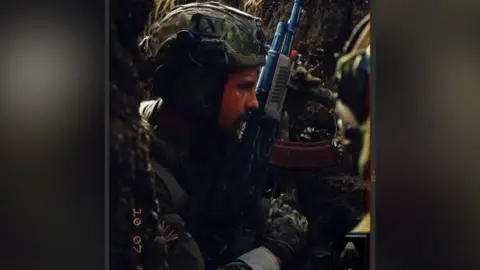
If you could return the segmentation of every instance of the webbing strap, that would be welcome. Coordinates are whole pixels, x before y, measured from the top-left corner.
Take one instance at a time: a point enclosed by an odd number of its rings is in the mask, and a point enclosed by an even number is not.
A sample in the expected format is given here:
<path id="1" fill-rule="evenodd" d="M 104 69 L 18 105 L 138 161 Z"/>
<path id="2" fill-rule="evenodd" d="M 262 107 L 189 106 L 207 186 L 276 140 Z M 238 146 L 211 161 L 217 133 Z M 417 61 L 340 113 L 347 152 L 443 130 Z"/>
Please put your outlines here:
<path id="1" fill-rule="evenodd" d="M 174 177 L 166 168 L 154 160 L 152 158 L 151 163 L 152 167 L 157 175 L 164 183 L 170 194 L 173 205 L 176 211 L 180 211 L 186 204 L 188 199 L 188 194 L 183 190 Z"/>

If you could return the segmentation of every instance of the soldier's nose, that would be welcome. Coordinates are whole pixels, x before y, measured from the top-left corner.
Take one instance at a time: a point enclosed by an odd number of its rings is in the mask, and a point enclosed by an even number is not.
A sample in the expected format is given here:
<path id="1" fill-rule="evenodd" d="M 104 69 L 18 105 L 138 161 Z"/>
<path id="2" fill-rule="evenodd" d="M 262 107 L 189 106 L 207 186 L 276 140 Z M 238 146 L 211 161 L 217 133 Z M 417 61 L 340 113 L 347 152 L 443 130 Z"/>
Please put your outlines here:
<path id="1" fill-rule="evenodd" d="M 246 107 L 247 107 L 246 109 L 248 110 L 253 109 L 255 110 L 259 108 L 259 104 L 255 94 L 252 94 L 254 95 L 250 97 L 247 102 Z"/>

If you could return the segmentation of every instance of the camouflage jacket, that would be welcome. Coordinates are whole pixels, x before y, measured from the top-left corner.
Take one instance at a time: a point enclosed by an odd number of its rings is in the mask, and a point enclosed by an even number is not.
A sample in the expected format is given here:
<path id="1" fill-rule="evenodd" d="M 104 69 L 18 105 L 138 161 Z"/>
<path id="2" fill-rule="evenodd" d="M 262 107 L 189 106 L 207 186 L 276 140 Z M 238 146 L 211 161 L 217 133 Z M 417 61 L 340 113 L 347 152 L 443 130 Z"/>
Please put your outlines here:
<path id="1" fill-rule="evenodd" d="M 162 104 L 162 99 L 143 102 L 140 108 L 140 113 L 143 117 L 146 125 L 151 131 L 151 168 L 157 176 L 156 183 L 156 194 L 162 208 L 162 213 L 157 217 L 159 225 L 154 238 L 155 254 L 159 254 L 156 264 L 158 268 L 168 270 L 198 270 L 209 269 L 230 270 L 254 270 L 259 269 L 280 270 L 280 263 L 276 256 L 268 249 L 264 247 L 255 248 L 221 267 L 215 264 L 209 265 L 205 259 L 216 246 L 210 244 L 211 235 L 215 233 L 220 226 L 211 228 L 202 223 L 205 207 L 205 203 L 213 184 L 213 169 L 222 157 L 213 155 L 204 154 L 200 160 L 184 148 L 177 138 L 160 137 L 154 129 L 163 127 L 156 127 L 151 123 L 154 115 Z M 194 198 L 188 194 L 196 194 Z"/>

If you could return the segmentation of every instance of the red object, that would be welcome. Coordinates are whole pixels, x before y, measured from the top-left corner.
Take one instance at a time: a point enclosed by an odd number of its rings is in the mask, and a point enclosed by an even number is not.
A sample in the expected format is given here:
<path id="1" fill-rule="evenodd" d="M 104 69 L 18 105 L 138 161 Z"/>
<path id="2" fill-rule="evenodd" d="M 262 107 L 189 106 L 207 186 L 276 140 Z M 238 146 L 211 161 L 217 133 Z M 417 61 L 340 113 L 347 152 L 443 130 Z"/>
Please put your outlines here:
<path id="1" fill-rule="evenodd" d="M 296 50 L 292 50 L 290 53 L 290 57 L 293 61 L 297 59 L 298 53 Z"/>
<path id="2" fill-rule="evenodd" d="M 317 169 L 337 165 L 337 161 L 331 141 L 327 140 L 319 142 L 307 143 L 283 141 L 277 140 L 272 149 L 270 161 L 270 164 L 292 169 Z"/>

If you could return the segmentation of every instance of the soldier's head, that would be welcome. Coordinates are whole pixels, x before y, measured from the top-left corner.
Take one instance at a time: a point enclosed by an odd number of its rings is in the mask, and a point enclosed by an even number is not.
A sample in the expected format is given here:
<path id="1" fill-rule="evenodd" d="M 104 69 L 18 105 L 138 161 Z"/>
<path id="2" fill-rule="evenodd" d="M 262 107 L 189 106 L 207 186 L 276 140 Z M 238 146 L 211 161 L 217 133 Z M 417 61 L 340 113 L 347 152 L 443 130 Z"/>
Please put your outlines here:
<path id="1" fill-rule="evenodd" d="M 345 129 L 349 128 L 349 132 L 344 134 L 357 151 L 361 151 L 359 163 L 359 168 L 363 174 L 365 171 L 368 175 L 370 139 L 370 97 L 369 93 L 370 89 L 369 85 L 370 69 L 369 58 L 370 60 L 370 17 L 366 16 L 357 26 L 354 30 L 349 40 L 344 47 L 342 54 L 337 63 L 337 70 L 336 75 L 340 82 L 336 110 L 342 120 Z"/>
<path id="2" fill-rule="evenodd" d="M 260 26 L 260 19 L 236 9 L 214 2 L 206 2 L 177 6 L 162 19 L 152 24 L 149 30 L 148 35 L 141 44 L 146 52 L 147 58 L 153 67 L 151 85 L 153 94 L 162 98 L 165 102 L 165 106 L 173 107 L 186 118 L 196 124 L 220 127 L 225 130 L 236 130 L 248 114 L 249 110 L 258 108 L 258 103 L 254 91 L 258 77 L 260 67 L 264 65 L 267 48 L 265 41 L 265 36 Z"/>

